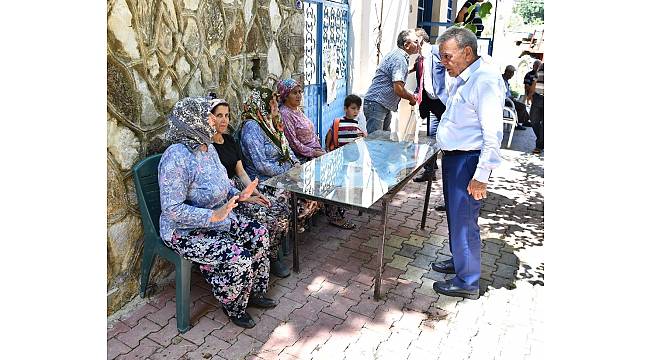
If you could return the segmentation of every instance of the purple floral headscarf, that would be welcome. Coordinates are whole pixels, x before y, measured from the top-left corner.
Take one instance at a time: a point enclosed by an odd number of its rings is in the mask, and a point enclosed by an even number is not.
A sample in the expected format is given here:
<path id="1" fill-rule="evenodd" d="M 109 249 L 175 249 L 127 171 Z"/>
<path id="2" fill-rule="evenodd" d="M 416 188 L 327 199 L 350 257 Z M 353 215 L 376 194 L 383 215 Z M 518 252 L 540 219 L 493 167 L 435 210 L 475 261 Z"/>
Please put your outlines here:
<path id="1" fill-rule="evenodd" d="M 192 150 L 196 150 L 201 144 L 211 144 L 216 130 L 209 125 L 208 119 L 209 113 L 215 106 L 215 99 L 211 99 L 207 97 L 188 97 L 180 100 L 175 104 L 168 118 L 169 127 L 166 134 L 166 140 L 170 143 L 182 143 Z"/>
<path id="2" fill-rule="evenodd" d="M 279 99 L 280 103 L 284 103 L 288 95 L 295 87 L 301 85 L 295 80 L 290 78 L 280 81 L 277 86 L 277 91 L 279 95 Z"/>

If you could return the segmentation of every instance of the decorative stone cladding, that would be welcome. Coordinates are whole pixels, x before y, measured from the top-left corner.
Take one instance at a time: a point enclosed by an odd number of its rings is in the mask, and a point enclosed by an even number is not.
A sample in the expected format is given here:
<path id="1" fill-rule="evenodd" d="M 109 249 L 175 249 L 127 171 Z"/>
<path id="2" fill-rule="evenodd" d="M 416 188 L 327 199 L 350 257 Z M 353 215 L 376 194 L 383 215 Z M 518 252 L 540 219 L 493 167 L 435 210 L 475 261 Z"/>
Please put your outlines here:
<path id="1" fill-rule="evenodd" d="M 107 9 L 107 178 L 107 238 L 108 258 L 107 281 L 107 311 L 109 316 L 138 294 L 143 232 L 131 170 L 134 164 L 149 155 L 162 152 L 169 144 L 165 143 L 166 117 L 176 101 L 186 96 L 201 96 L 213 91 L 231 103 L 231 129 L 239 129 L 241 105 L 253 86 L 260 84 L 271 86 L 279 79 L 287 77 L 302 78 L 303 46 L 303 12 L 296 9 L 294 0 L 110 0 Z M 156 261 L 150 281 L 154 283 L 168 276 L 173 268 L 165 261 Z M 257 63 L 259 76 L 254 78 L 252 68 Z"/>

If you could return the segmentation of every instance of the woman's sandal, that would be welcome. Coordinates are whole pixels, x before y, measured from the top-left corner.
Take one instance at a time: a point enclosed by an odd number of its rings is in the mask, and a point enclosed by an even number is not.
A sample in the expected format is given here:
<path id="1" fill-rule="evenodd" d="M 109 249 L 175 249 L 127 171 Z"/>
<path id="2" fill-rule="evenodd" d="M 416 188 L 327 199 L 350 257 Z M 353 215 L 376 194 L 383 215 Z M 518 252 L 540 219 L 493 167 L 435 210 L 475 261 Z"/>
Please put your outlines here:
<path id="1" fill-rule="evenodd" d="M 329 225 L 330 224 L 337 227 L 348 230 L 351 230 L 356 228 L 356 225 L 353 223 L 351 223 L 343 219 L 342 220 L 334 221 L 329 221 Z"/>

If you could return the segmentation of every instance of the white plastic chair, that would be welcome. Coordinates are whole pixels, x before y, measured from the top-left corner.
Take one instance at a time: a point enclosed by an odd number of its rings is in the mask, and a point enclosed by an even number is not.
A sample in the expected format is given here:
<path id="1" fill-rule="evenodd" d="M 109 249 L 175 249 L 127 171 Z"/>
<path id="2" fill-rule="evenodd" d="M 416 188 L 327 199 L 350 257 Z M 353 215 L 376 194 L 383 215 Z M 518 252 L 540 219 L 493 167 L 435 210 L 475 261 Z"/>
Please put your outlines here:
<path id="1" fill-rule="evenodd" d="M 505 97 L 505 105 L 503 109 L 503 124 L 510 124 L 510 133 L 507 145 L 507 148 L 510 148 L 515 128 L 518 124 L 518 120 L 514 104 L 511 99 Z"/>

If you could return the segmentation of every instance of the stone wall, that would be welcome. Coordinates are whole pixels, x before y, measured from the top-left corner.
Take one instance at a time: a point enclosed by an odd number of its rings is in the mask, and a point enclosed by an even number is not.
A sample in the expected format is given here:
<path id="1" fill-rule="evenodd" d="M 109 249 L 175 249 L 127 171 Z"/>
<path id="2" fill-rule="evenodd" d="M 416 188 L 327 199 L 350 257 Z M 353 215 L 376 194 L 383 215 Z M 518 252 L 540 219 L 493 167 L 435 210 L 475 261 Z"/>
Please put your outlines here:
<path id="1" fill-rule="evenodd" d="M 166 127 L 166 116 L 177 100 L 187 96 L 203 95 L 213 91 L 231 103 L 231 125 L 238 128 L 241 103 L 252 87 L 258 84 L 272 85 L 280 78 L 293 77 L 297 79 L 302 76 L 303 48 L 303 10 L 296 10 L 294 0 L 111 0 L 107 8 L 108 39 L 107 58 L 107 231 L 108 263 L 107 276 L 108 315 L 112 314 L 138 293 L 143 231 L 131 171 L 132 166 L 148 155 L 161 152 L 168 146 L 163 140 Z M 172 267 L 164 261 L 157 261 L 150 280 L 155 283 L 170 274 Z M 259 63 L 259 76 L 254 77 L 252 69 L 254 63 Z"/>

